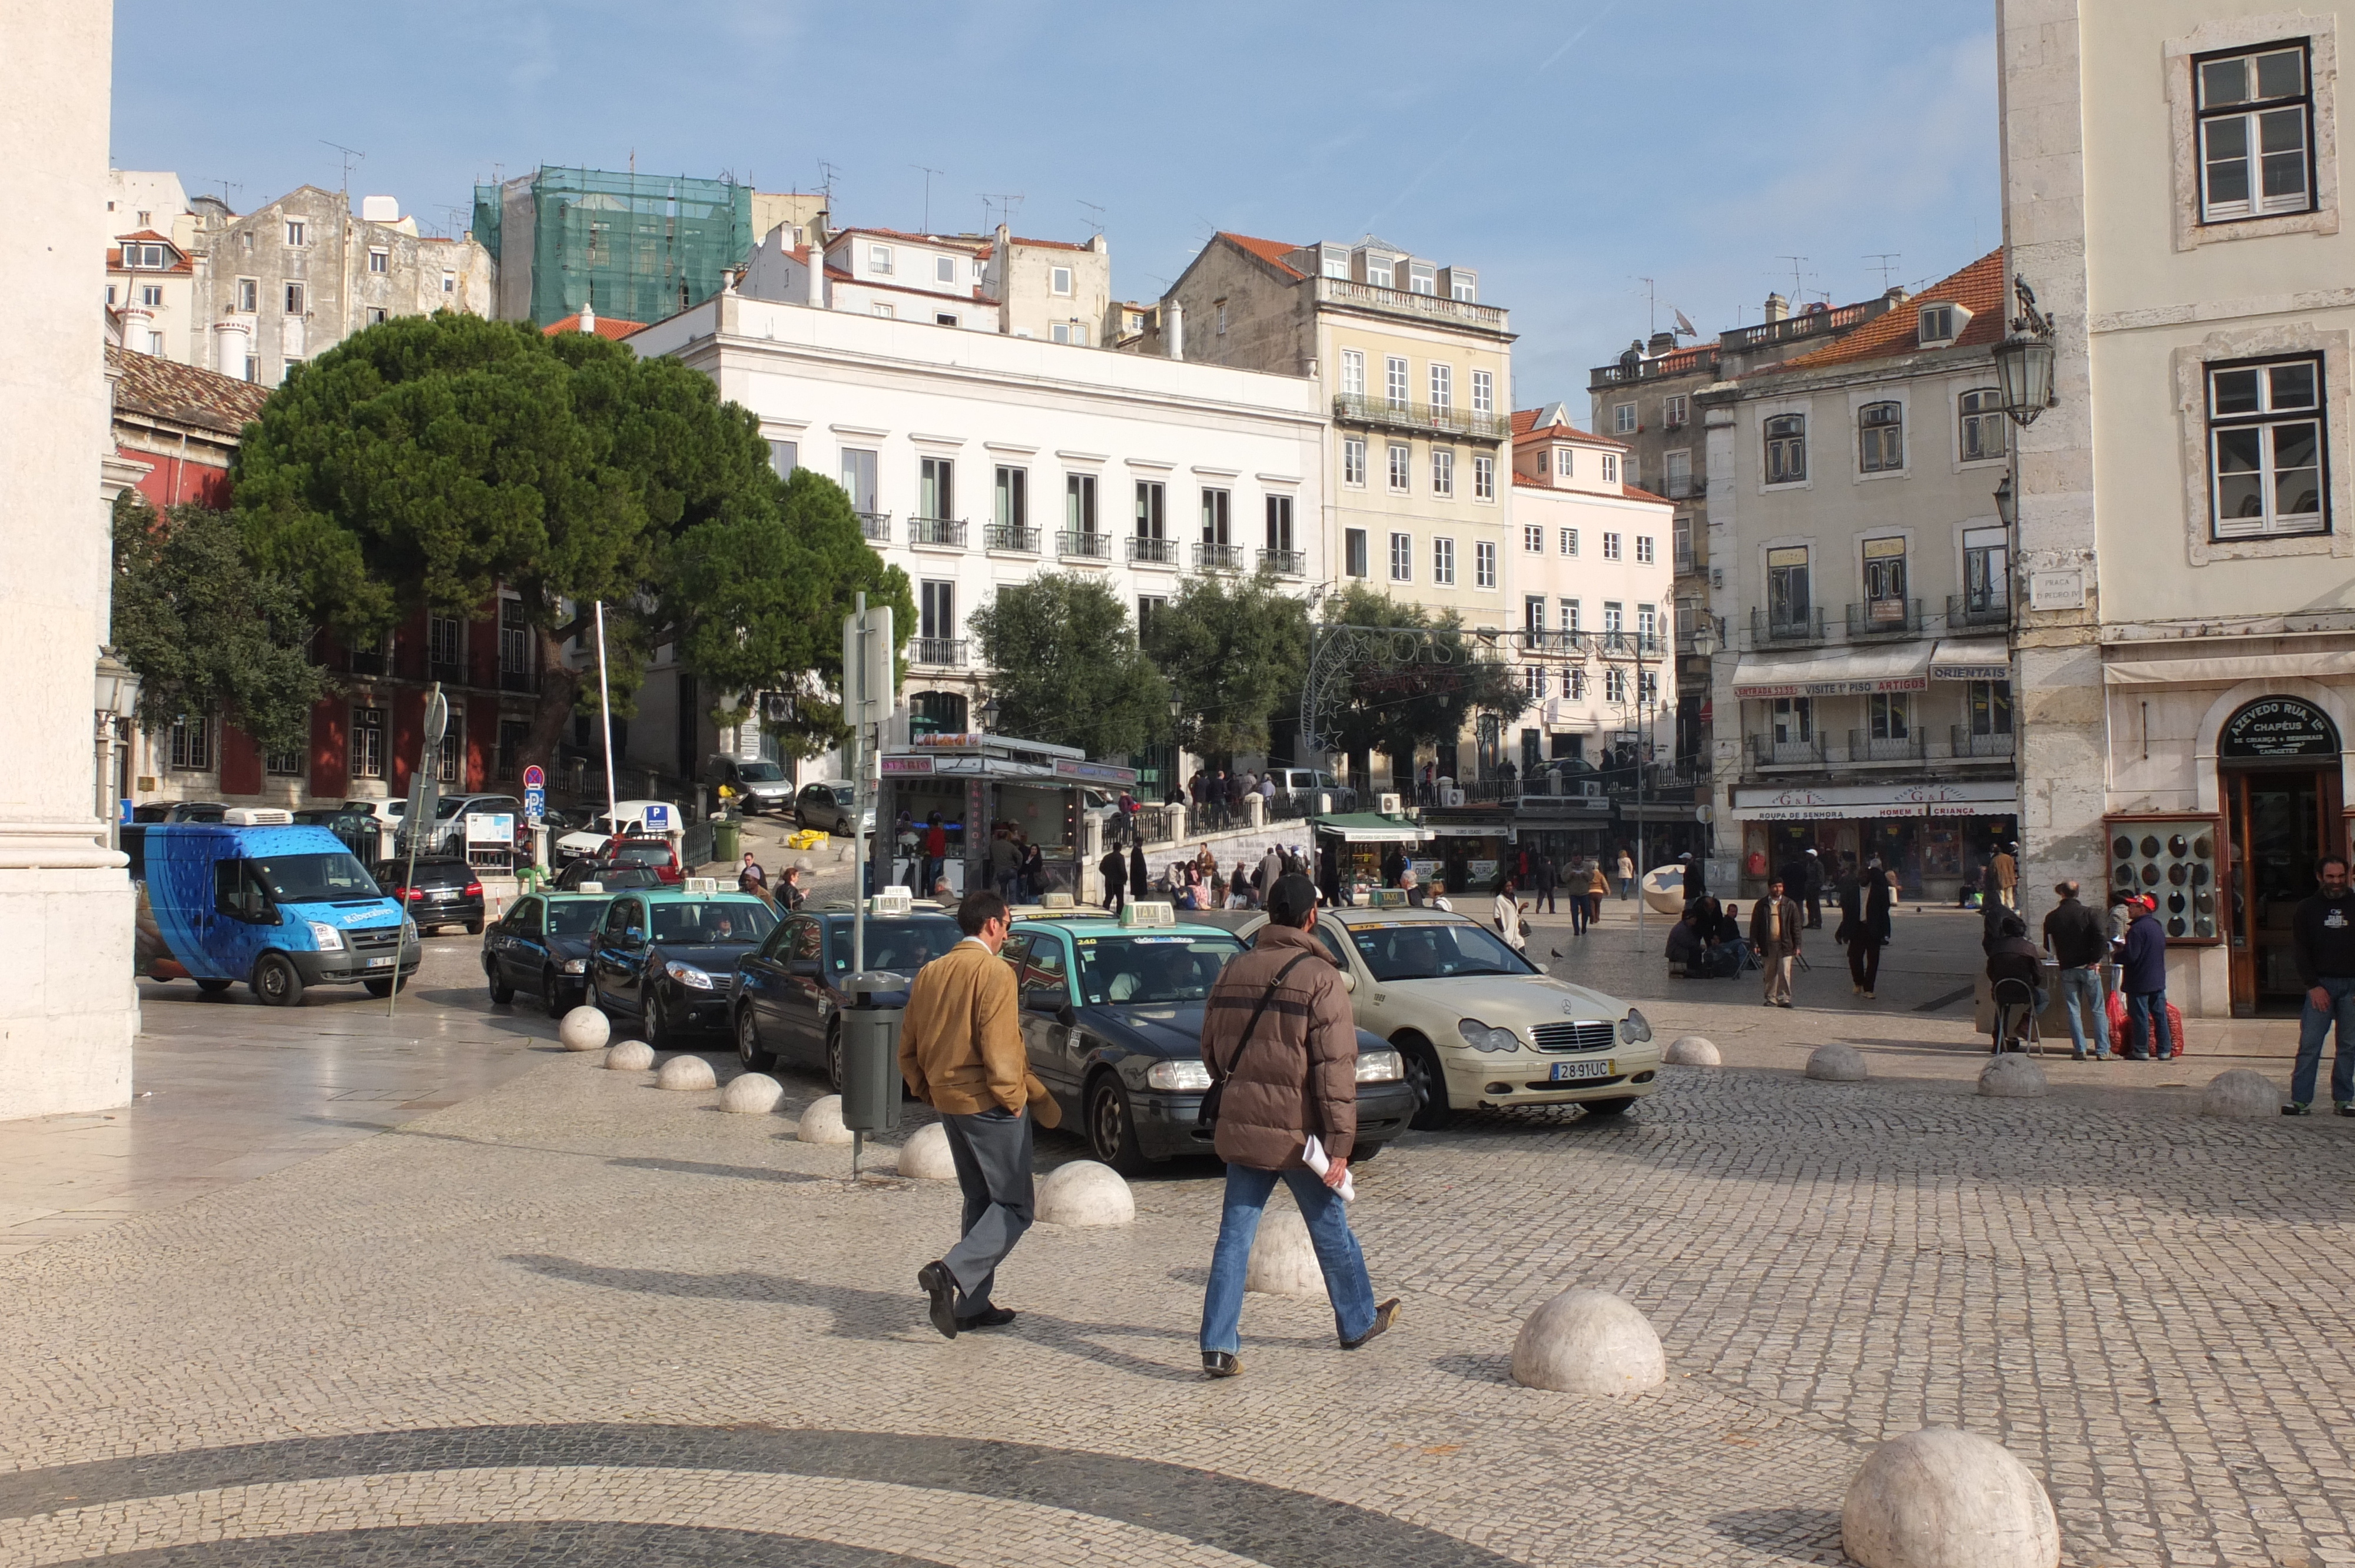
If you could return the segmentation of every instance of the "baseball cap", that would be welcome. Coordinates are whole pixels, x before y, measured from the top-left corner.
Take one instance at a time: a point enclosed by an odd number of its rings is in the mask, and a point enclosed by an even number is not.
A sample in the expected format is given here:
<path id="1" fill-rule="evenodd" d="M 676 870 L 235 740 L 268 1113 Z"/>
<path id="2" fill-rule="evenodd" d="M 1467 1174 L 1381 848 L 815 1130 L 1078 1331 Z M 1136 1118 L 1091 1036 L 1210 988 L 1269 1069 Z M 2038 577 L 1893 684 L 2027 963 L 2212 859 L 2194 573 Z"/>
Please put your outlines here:
<path id="1" fill-rule="evenodd" d="M 1293 874 L 1278 877 L 1266 895 L 1265 908 L 1270 919 L 1279 925 L 1297 927 L 1305 916 L 1316 908 L 1317 895 L 1314 884 L 1305 876 Z"/>

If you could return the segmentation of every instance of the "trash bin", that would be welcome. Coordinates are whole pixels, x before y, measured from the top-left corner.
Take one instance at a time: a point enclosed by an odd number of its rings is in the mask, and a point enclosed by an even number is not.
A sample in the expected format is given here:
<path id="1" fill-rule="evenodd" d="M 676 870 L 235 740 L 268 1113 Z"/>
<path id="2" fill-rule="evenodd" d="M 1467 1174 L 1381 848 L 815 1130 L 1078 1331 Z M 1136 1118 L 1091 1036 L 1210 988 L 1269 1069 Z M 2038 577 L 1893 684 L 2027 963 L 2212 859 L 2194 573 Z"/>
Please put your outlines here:
<path id="1" fill-rule="evenodd" d="M 907 995 L 907 980 L 887 972 L 865 972 L 849 976 L 842 984 L 850 1000 L 842 1012 L 842 1112 L 845 1127 L 862 1135 L 898 1128 L 902 1084 L 897 1062 L 900 1023 Z"/>
<path id="2" fill-rule="evenodd" d="M 716 862 L 732 869 L 738 864 L 741 853 L 741 825 L 736 820 L 723 819 L 713 823 L 713 857 Z"/>

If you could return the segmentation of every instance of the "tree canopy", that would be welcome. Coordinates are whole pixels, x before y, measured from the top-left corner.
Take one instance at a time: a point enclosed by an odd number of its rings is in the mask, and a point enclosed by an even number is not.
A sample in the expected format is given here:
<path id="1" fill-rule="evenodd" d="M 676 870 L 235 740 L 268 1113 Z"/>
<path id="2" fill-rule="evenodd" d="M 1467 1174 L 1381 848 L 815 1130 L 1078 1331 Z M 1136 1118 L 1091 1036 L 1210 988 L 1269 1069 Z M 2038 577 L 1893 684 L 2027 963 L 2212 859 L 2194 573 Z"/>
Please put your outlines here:
<path id="1" fill-rule="evenodd" d="M 184 715 L 228 715 L 268 752 L 300 751 L 308 744 L 311 708 L 326 689 L 326 678 L 306 652 L 314 632 L 293 582 L 254 560 L 238 526 L 225 514 L 187 503 L 160 514 L 133 491 L 125 491 L 114 503 L 111 642 L 141 679 L 136 717 L 143 729 L 164 728 Z"/>
<path id="2" fill-rule="evenodd" d="M 594 602 L 604 602 L 618 711 L 624 711 L 645 654 L 673 642 L 683 668 L 719 698 L 771 686 L 806 694 L 781 738 L 805 755 L 838 738 L 839 620 L 858 589 L 912 620 L 907 578 L 866 547 L 840 488 L 812 473 L 778 478 L 753 415 L 719 398 L 708 376 L 670 358 L 645 358 L 593 334 L 542 334 L 525 325 L 445 313 L 380 323 L 293 371 L 248 431 L 234 469 L 236 512 L 260 563 L 294 581 L 310 613 L 346 640 L 380 634 L 417 611 L 476 616 L 500 586 L 516 594 L 542 641 L 540 705 L 525 753 L 545 760 L 578 699 L 595 688 L 565 664 L 562 644 L 588 628 Z"/>
<path id="3" fill-rule="evenodd" d="M 1379 747 L 1395 757 L 1411 757 L 1415 747 L 1455 741 L 1475 711 L 1492 713 L 1508 723 L 1525 710 L 1529 702 L 1511 663 L 1483 656 L 1476 640 L 1465 632 L 1455 610 L 1434 616 L 1423 605 L 1401 602 L 1363 584 L 1354 583 L 1327 602 L 1323 620 L 1327 625 L 1388 628 L 1429 634 L 1412 642 L 1412 656 L 1360 664 L 1327 693 L 1339 701 L 1328 703 L 1319 721 L 1350 756 L 1353 768 L 1365 771 L 1369 754 Z"/>
<path id="4" fill-rule="evenodd" d="M 1000 708 L 995 728 L 1007 735 L 1082 748 L 1092 758 L 1117 758 L 1135 752 L 1169 731 L 1168 683 L 1142 651 L 1124 601 L 1095 577 L 1048 571 L 1026 583 L 1001 585 L 994 603 L 973 612 L 968 624 Z"/>
<path id="5" fill-rule="evenodd" d="M 1156 610 L 1140 629 L 1142 646 L 1174 689 L 1185 715 L 1178 725 L 1178 740 L 1186 749 L 1206 756 L 1224 758 L 1269 748 L 1271 718 L 1296 707 L 1306 670 L 1309 620 L 1305 603 L 1283 592 L 1267 573 L 1245 580 L 1199 577 L 1188 581 L 1176 598 Z"/>

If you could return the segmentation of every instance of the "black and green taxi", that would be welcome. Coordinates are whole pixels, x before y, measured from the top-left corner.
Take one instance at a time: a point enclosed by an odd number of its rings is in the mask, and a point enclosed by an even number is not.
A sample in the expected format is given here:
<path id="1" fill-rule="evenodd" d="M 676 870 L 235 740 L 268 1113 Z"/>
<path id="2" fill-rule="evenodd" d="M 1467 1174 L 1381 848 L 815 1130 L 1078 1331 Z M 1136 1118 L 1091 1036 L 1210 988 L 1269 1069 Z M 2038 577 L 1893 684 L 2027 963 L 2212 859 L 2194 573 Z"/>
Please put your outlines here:
<path id="1" fill-rule="evenodd" d="M 611 894 L 529 893 L 518 897 L 501 918 L 485 928 L 481 961 L 494 1003 L 510 1003 L 518 990 L 537 995 L 549 1016 L 558 1017 L 587 999 L 590 946 L 612 897 Z"/>
<path id="2" fill-rule="evenodd" d="M 773 907 L 755 895 L 717 891 L 717 882 L 698 878 L 681 887 L 624 891 L 613 896 L 592 938 L 588 961 L 591 1003 L 619 1022 L 640 1022 L 645 1040 L 658 1050 L 705 1049 L 698 1036 L 727 1037 L 730 1027 L 730 997 L 736 965 L 765 942 L 778 923 Z"/>
<path id="3" fill-rule="evenodd" d="M 1173 912 L 1149 905 L 1132 905 L 1118 920 L 1098 915 L 1018 919 L 1000 954 L 1015 969 L 1030 1067 L 1060 1102 L 1065 1128 L 1084 1137 L 1094 1159 L 1134 1175 L 1157 1160 L 1211 1152 L 1211 1134 L 1198 1125 L 1200 1104 L 1211 1079 L 1199 1052 L 1205 1003 L 1223 965 L 1248 945 L 1222 928 L 1198 923 L 1155 924 Z M 1414 1105 L 1401 1057 L 1380 1038 L 1359 1029 L 1358 1067 L 1359 1121 L 1354 1159 L 1369 1159 L 1404 1129 Z"/>

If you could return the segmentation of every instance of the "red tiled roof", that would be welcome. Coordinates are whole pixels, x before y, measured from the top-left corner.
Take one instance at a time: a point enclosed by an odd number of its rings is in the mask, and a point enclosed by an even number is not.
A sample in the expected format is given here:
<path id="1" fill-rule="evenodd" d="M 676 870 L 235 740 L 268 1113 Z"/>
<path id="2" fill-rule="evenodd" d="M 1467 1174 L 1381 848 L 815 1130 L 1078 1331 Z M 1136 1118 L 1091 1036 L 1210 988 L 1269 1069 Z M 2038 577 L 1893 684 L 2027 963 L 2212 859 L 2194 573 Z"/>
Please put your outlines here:
<path id="1" fill-rule="evenodd" d="M 193 260 L 184 254 L 169 268 L 132 268 L 124 266 L 122 260 L 122 248 L 109 248 L 106 256 L 106 270 L 148 276 L 178 274 L 185 275 L 193 273 Z"/>
<path id="2" fill-rule="evenodd" d="M 1534 424 L 1540 409 L 1516 410 L 1510 417 L 1516 446 L 1526 440 L 1565 440 L 1624 449 L 1629 444 L 1613 437 L 1602 435 L 1568 425 L 1553 425 L 1539 428 Z"/>
<path id="3" fill-rule="evenodd" d="M 1622 485 L 1623 498 L 1632 500 L 1659 503 L 1665 504 L 1671 503 L 1669 498 L 1632 484 Z"/>
<path id="4" fill-rule="evenodd" d="M 1956 302 L 1974 313 L 1953 347 L 1988 345 L 2004 336 L 2006 295 L 2002 250 L 1998 248 L 1959 271 L 1926 288 L 1902 304 L 1853 330 L 1835 344 L 1762 369 L 1760 374 L 1803 370 L 1919 353 L 1919 309 L 1931 304 Z"/>
<path id="5" fill-rule="evenodd" d="M 618 341 L 625 338 L 643 329 L 646 323 L 600 315 L 594 321 L 594 333 L 601 337 Z M 577 312 L 542 328 L 545 335 L 554 335 L 565 333 L 578 333 L 581 329 L 581 315 Z"/>
<path id="6" fill-rule="evenodd" d="M 247 422 L 258 418 L 270 388 L 206 369 L 108 344 L 105 349 L 107 366 L 116 376 L 114 403 L 118 412 L 139 414 L 155 419 L 221 432 L 234 437 Z"/>
<path id="7" fill-rule="evenodd" d="M 1599 495 L 1609 497 L 1611 492 L 1586 490 L 1568 485 L 1556 485 L 1547 476 L 1527 474 L 1516 470 L 1512 471 L 1512 482 L 1518 486 L 1544 489 L 1563 495 Z M 1674 504 L 1668 498 L 1631 484 L 1622 484 L 1619 488 L 1618 498 L 1665 504 Z"/>
<path id="8" fill-rule="evenodd" d="M 1049 239 L 1028 238 L 1012 236 L 1011 244 L 1081 251 L 1090 249 L 1089 244 Z"/>
<path id="9" fill-rule="evenodd" d="M 117 236 L 118 240 L 126 241 L 159 242 L 166 244 L 172 244 L 170 237 L 149 228 Z"/>
<path id="10" fill-rule="evenodd" d="M 1287 243 L 1243 236 L 1227 231 L 1220 231 L 1220 236 L 1242 249 L 1295 278 L 1304 278 L 1308 275 L 1292 265 L 1284 258 L 1301 248 Z"/>

